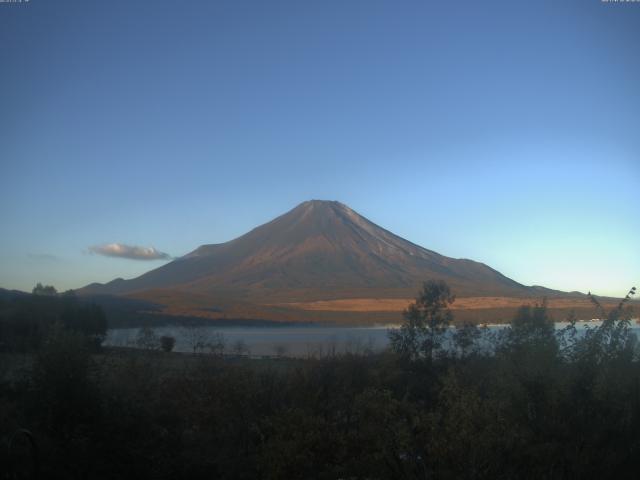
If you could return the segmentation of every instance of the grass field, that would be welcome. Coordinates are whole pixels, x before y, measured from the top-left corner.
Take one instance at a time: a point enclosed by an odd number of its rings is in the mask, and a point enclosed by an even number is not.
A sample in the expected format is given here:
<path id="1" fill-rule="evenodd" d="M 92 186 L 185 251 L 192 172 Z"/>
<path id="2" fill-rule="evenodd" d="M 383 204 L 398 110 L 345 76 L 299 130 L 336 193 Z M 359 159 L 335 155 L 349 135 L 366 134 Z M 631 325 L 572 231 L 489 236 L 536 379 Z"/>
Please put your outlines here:
<path id="1" fill-rule="evenodd" d="M 396 323 L 401 320 L 403 310 L 414 300 L 409 296 L 380 295 L 375 297 L 356 296 L 349 298 L 307 299 L 303 297 L 284 301 L 278 298 L 242 298 L 230 296 L 212 296 L 187 293 L 174 290 L 142 292 L 131 296 L 162 305 L 157 312 L 148 312 L 179 318 L 197 318 L 203 320 L 225 320 L 236 321 L 263 320 L 275 322 L 303 322 L 354 325 L 367 325 L 385 323 Z M 511 319 L 520 305 L 540 303 L 543 298 L 525 297 L 474 296 L 476 297 L 458 297 L 451 307 L 457 320 L 479 323 L 501 323 Z M 572 297 L 552 297 L 547 300 L 549 310 L 556 320 L 563 320 L 572 312 L 580 319 L 592 319 L 597 315 L 588 297 Z M 617 302 L 612 299 L 603 299 L 602 304 L 608 309 L 615 306 Z"/>

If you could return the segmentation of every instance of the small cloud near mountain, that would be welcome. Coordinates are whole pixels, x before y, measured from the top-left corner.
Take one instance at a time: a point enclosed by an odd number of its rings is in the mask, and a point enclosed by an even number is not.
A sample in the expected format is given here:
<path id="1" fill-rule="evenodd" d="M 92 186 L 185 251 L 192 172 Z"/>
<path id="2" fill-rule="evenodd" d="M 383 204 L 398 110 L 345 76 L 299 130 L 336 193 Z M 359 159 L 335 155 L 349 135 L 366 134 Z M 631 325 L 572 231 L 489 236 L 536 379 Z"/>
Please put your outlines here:
<path id="1" fill-rule="evenodd" d="M 92 246 L 88 249 L 90 253 L 111 257 L 116 257 L 137 260 L 171 260 L 172 256 L 167 253 L 159 251 L 153 247 L 146 247 L 122 244 L 120 243 L 111 243 L 97 246 Z"/>

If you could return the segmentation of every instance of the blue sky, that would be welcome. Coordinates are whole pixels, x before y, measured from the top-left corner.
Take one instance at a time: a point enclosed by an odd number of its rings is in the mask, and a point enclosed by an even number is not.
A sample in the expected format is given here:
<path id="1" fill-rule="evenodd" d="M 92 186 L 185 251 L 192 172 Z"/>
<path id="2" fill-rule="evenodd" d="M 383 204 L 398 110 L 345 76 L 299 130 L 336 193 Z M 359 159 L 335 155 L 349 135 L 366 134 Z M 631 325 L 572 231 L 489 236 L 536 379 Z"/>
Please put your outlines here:
<path id="1" fill-rule="evenodd" d="M 0 287 L 30 290 L 38 280 L 64 289 L 143 273 L 167 260 L 139 260 L 100 255 L 94 247 L 116 242 L 181 256 L 201 244 L 227 241 L 309 199 L 338 199 L 378 224 L 418 244 L 450 256 L 478 259 L 522 283 L 619 296 L 639 281 L 640 268 L 640 54 L 640 3 L 603 3 L 598 0 L 513 2 L 349 1 L 199 1 L 75 1 L 33 0 L 18 4 L 0 4 Z"/>

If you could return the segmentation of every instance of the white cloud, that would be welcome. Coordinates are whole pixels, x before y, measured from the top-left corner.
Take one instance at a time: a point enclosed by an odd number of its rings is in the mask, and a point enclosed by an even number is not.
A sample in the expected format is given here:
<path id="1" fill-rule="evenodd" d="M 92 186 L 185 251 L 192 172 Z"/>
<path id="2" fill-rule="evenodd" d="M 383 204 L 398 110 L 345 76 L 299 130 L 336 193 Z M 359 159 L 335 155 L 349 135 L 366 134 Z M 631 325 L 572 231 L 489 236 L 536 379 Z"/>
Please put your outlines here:
<path id="1" fill-rule="evenodd" d="M 156 250 L 154 247 L 147 247 L 135 246 L 118 243 L 111 243 L 102 245 L 94 246 L 89 247 L 89 252 L 105 256 L 131 259 L 136 260 L 170 260 L 173 258 L 167 253 Z"/>

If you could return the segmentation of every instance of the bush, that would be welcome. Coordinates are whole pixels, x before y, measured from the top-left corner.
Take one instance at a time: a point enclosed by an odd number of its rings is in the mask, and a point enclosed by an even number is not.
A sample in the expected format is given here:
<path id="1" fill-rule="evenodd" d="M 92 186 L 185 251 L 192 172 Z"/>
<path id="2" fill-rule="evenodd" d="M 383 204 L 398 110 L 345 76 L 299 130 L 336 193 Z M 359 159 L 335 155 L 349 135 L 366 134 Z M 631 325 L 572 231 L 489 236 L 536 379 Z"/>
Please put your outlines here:
<path id="1" fill-rule="evenodd" d="M 172 351 L 175 345 L 176 341 L 175 337 L 169 336 L 161 336 L 160 339 L 160 346 L 163 351 L 168 353 Z"/>

